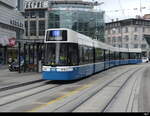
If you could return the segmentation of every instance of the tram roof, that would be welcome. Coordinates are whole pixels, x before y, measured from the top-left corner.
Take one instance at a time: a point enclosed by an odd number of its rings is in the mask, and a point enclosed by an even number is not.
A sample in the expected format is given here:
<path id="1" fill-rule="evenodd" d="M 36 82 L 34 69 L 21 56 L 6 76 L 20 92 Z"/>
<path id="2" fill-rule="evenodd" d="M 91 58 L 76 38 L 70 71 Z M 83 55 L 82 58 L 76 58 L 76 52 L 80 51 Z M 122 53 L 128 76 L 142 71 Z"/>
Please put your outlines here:
<path id="1" fill-rule="evenodd" d="M 68 34 L 70 35 L 68 36 L 71 36 L 70 40 L 67 42 L 72 42 L 77 43 L 81 45 L 87 45 L 92 47 L 94 45 L 96 47 L 101 48 L 107 50 L 119 52 L 134 52 L 132 53 L 136 52 L 136 53 L 138 52 L 139 53 L 143 50 L 139 49 L 130 49 L 124 48 L 114 47 L 112 46 L 97 40 L 93 39 L 91 39 L 91 38 L 87 36 L 77 32 L 70 29 L 64 28 L 54 28 L 52 29 L 47 29 L 47 31 L 52 30 L 67 30 L 68 32 L 72 32 Z M 77 38 L 73 38 L 73 36 L 77 36 Z"/>

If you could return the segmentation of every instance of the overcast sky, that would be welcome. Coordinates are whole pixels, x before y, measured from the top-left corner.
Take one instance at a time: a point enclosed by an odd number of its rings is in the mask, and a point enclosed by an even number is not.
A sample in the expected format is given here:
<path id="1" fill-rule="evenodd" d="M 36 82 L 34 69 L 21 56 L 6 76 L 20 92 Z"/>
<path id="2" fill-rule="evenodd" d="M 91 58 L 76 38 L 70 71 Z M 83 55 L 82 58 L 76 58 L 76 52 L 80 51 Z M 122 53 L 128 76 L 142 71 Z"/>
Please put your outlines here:
<path id="1" fill-rule="evenodd" d="M 115 18 L 124 19 L 131 18 L 135 18 L 136 15 L 139 15 L 150 14 L 150 0 L 141 0 L 141 4 L 142 12 L 140 12 L 140 0 L 96 0 L 99 2 L 105 2 L 103 3 L 105 4 L 101 5 L 101 9 L 105 10 L 106 18 L 104 19 L 108 22 L 112 21 L 110 20 L 113 19 L 117 19 Z M 88 1 L 92 1 L 94 0 L 90 0 Z"/>

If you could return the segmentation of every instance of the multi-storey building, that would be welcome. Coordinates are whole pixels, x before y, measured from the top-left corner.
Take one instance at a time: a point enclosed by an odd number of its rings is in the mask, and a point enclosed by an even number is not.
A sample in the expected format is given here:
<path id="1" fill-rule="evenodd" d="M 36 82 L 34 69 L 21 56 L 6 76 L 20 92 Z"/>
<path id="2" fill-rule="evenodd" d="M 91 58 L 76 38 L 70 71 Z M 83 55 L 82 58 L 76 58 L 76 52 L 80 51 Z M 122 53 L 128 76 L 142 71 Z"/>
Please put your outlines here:
<path id="1" fill-rule="evenodd" d="M 8 57 L 14 57 L 11 55 L 15 55 L 11 52 L 15 51 L 13 49 L 15 46 L 16 45 L 15 42 L 17 39 L 21 39 L 23 38 L 24 28 L 24 18 L 22 14 L 18 9 L 20 9 L 23 13 L 23 0 L 19 1 L 21 0 L 0 0 L 0 64 L 4 64 L 8 62 L 7 61 Z"/>
<path id="2" fill-rule="evenodd" d="M 48 11 L 48 0 L 26 0 L 25 3 L 25 39 L 42 39 L 44 38 L 45 30 L 45 29 L 49 28 L 47 27 L 48 23 L 48 19 L 47 17 Z"/>
<path id="3" fill-rule="evenodd" d="M 124 20 L 116 21 L 108 23 L 106 23 L 105 40 L 105 42 L 109 44 L 114 46 L 115 47 L 132 48 L 141 48 L 143 52 L 143 55 L 145 55 L 149 56 L 149 47 L 144 37 L 144 35 L 150 35 L 150 20 L 138 19 L 126 19 Z"/>
<path id="4" fill-rule="evenodd" d="M 25 18 L 26 35 L 26 39 L 44 39 L 45 29 L 52 28 L 68 28 L 86 35 L 92 37 L 93 39 L 97 39 L 101 41 L 104 41 L 104 12 L 102 11 L 98 11 L 94 9 L 94 6 L 98 5 L 98 3 L 91 2 L 87 2 L 80 0 L 35 0 L 26 0 L 25 7 L 25 14 L 26 20 Z"/>

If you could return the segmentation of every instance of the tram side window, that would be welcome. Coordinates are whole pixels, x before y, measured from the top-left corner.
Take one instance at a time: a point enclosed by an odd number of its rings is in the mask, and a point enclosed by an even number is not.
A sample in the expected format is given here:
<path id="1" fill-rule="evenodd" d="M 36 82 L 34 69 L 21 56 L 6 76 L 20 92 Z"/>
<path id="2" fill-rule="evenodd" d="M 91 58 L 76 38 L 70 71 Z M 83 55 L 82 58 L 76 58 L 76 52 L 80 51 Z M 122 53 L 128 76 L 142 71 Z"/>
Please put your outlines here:
<path id="1" fill-rule="evenodd" d="M 84 58 L 83 54 L 84 56 L 83 46 L 80 45 L 79 48 L 79 63 L 80 65 L 84 64 Z"/>
<path id="2" fill-rule="evenodd" d="M 114 52 L 112 51 L 110 51 L 110 60 L 114 60 L 115 59 L 114 56 Z"/>
<path id="3" fill-rule="evenodd" d="M 119 60 L 120 59 L 119 54 L 119 52 L 115 52 L 115 60 Z"/>
<path id="4" fill-rule="evenodd" d="M 121 59 L 124 60 L 128 59 L 128 53 L 122 53 L 121 55 Z"/>
<path id="5" fill-rule="evenodd" d="M 92 47 L 89 47 L 89 63 L 93 63 L 94 61 L 93 62 L 94 58 L 94 52 Z"/>
<path id="6" fill-rule="evenodd" d="M 105 50 L 105 61 L 109 61 L 109 50 Z"/>
<path id="7" fill-rule="evenodd" d="M 140 53 L 136 53 L 137 59 L 141 59 L 141 54 Z"/>
<path id="8" fill-rule="evenodd" d="M 92 47 L 84 46 L 79 46 L 79 63 L 80 65 L 85 64 L 93 63 L 94 58 L 93 54 L 94 56 L 93 49 Z"/>
<path id="9" fill-rule="evenodd" d="M 88 64 L 89 62 L 89 48 L 86 46 L 84 46 L 84 64 Z"/>
<path id="10" fill-rule="evenodd" d="M 69 56 L 68 59 L 68 65 L 69 65 L 73 66 L 78 65 L 78 53 L 77 49 L 78 51 L 77 47 L 78 48 L 77 44 L 69 44 L 68 55 Z"/>
<path id="11" fill-rule="evenodd" d="M 104 50 L 100 49 L 101 48 L 96 48 L 95 51 L 95 62 L 103 62 L 104 60 Z"/>
<path id="12" fill-rule="evenodd" d="M 136 59 L 136 53 L 130 53 L 130 59 Z"/>

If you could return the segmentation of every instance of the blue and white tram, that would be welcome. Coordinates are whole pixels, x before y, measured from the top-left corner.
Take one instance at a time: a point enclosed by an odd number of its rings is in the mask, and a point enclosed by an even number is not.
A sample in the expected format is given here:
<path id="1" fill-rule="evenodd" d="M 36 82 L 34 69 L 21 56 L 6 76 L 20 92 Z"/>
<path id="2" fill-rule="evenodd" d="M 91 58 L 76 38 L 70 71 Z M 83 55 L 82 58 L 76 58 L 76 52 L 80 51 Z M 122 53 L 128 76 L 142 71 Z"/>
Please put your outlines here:
<path id="1" fill-rule="evenodd" d="M 71 30 L 69 29 L 61 28 L 59 29 L 50 29 L 46 30 L 45 41 L 44 39 L 45 47 L 45 56 L 43 70 L 43 79 L 46 80 L 74 80 L 82 78 L 93 74 L 107 69 L 116 66 L 126 64 L 136 64 L 142 62 L 141 59 L 141 50 L 133 50 L 117 48 L 111 46 L 96 40 L 92 40 L 91 38 L 84 35 Z"/>

